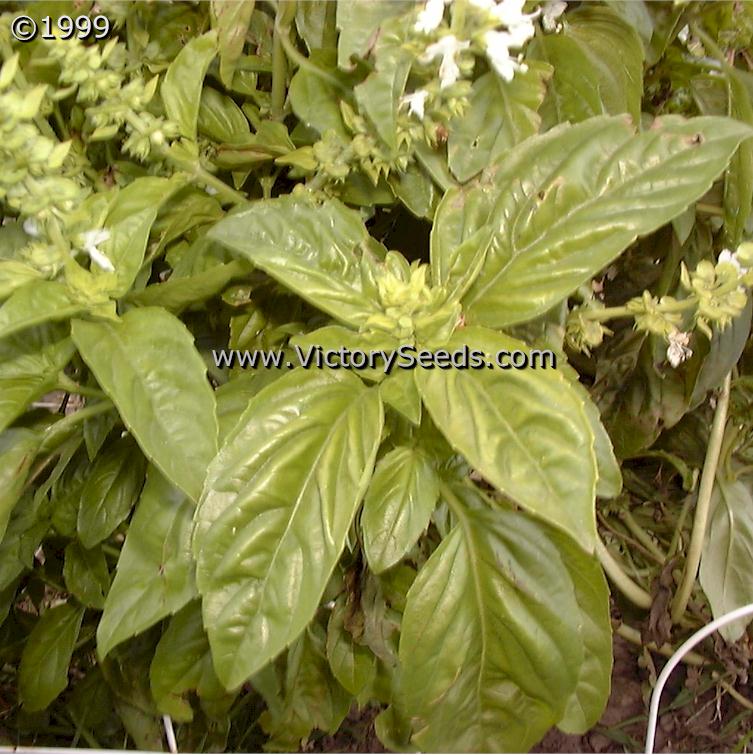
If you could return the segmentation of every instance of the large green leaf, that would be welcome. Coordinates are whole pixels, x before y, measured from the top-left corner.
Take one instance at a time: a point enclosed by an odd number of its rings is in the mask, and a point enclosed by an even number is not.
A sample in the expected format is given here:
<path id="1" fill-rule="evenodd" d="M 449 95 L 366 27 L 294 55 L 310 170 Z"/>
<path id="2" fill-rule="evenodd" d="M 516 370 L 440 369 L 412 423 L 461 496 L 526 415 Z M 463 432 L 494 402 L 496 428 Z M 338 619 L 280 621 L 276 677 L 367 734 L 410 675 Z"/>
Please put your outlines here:
<path id="1" fill-rule="evenodd" d="M 518 511 L 488 508 L 476 491 L 462 484 L 443 490 L 457 523 L 420 571 L 408 593 L 400 637 L 400 677 L 393 705 L 398 718 L 409 724 L 412 734 L 409 744 L 426 752 L 525 752 L 550 728 L 563 717 L 569 698 L 577 684 L 585 653 L 579 631 L 582 620 L 569 563 L 543 526 Z"/>
<path id="2" fill-rule="evenodd" d="M 196 517 L 194 551 L 197 561 L 197 583 L 203 599 L 203 611 L 217 673 L 227 688 L 236 687 L 277 655 L 296 638 L 313 617 L 328 580 L 341 553 L 349 527 L 369 481 L 381 434 L 382 408 L 377 389 L 368 389 L 352 374 L 296 370 L 256 394 L 211 466 Z"/>
<path id="3" fill-rule="evenodd" d="M 337 4 L 337 26 L 340 31 L 338 39 L 338 65 L 342 68 L 352 67 L 351 56 L 355 55 L 365 57 L 375 43 L 380 26 L 389 18 L 404 13 L 412 8 L 413 4 L 410 0 L 350 0 Z"/>
<path id="4" fill-rule="evenodd" d="M 158 644 L 149 671 L 151 689 L 158 709 L 178 721 L 192 721 L 193 713 L 190 702 L 184 698 L 189 691 L 196 691 L 204 703 L 213 705 L 232 702 L 232 696 L 228 695 L 214 672 L 208 640 L 202 622 L 200 601 L 192 601 L 173 616 Z"/>
<path id="5" fill-rule="evenodd" d="M 153 466 L 147 473 L 147 481 L 130 524 L 117 566 L 116 575 L 105 602 L 104 611 L 97 629 L 97 643 L 99 656 L 104 658 L 114 646 L 126 639 L 145 630 L 161 619 L 179 610 L 196 596 L 193 561 L 190 544 L 193 510 L 193 504 L 182 492 L 171 485 Z"/>
<path id="6" fill-rule="evenodd" d="M 426 528 L 439 496 L 439 480 L 430 460 L 417 448 L 403 446 L 394 449 L 380 459 L 365 498 L 361 520 L 364 542 L 364 549 L 370 568 L 377 574 L 396 564 L 415 543 Z"/>
<path id="7" fill-rule="evenodd" d="M 179 320 L 162 308 L 146 307 L 127 312 L 119 323 L 73 322 L 73 338 L 81 354 L 102 387 L 112 399 L 145 454 L 174 483 L 194 499 L 198 499 L 206 470 L 217 449 L 217 425 L 214 394 L 205 376 L 205 365 L 194 347 L 191 334 Z"/>
<path id="8" fill-rule="evenodd" d="M 218 31 L 214 29 L 189 41 L 170 64 L 168 68 L 161 86 L 161 95 L 167 116 L 178 124 L 181 135 L 192 140 L 196 140 L 197 123 L 203 80 L 207 70 L 218 50 Z"/>
<path id="9" fill-rule="evenodd" d="M 41 326 L 14 336 L 0 340 L 0 432 L 4 429 L 27 409 L 30 404 L 55 386 L 60 372 L 66 365 L 75 352 L 74 345 L 62 327 Z"/>
<path id="10" fill-rule="evenodd" d="M 461 117 L 452 122 L 448 142 L 448 164 L 456 178 L 462 182 L 467 181 L 497 159 L 505 151 L 524 139 L 537 133 L 541 120 L 537 112 L 546 91 L 545 82 L 551 72 L 550 67 L 540 63 L 530 62 L 526 72 L 518 72 L 511 82 L 506 82 L 493 72 L 488 72 L 473 82 L 468 109 Z"/>
<path id="11" fill-rule="evenodd" d="M 21 494 L 28 475 L 29 469 L 33 461 L 40 443 L 39 436 L 33 431 L 23 428 L 13 428 L 0 433 L 0 542 L 2 541 L 12 512 Z"/>
<path id="12" fill-rule="evenodd" d="M 553 65 L 554 73 L 542 111 L 548 126 L 565 121 L 577 122 L 596 115 L 628 113 L 635 124 L 639 123 L 641 100 L 643 93 L 643 45 L 634 28 L 611 9 L 597 6 L 586 6 L 568 14 L 563 33 L 537 37 L 531 53 Z"/>
<path id="13" fill-rule="evenodd" d="M 593 549 L 596 536 L 594 501 L 597 470 L 593 435 L 582 401 L 567 379 L 555 369 L 495 369 L 477 370 L 420 370 L 416 375 L 420 392 L 432 418 L 446 439 L 483 477 L 526 509 L 566 531 L 587 550 Z M 481 328 L 469 327 L 456 332 L 446 347 L 451 352 L 467 346 L 487 354 L 492 363 L 500 350 L 529 352 L 530 348 L 520 341 Z"/>
<path id="14" fill-rule="evenodd" d="M 329 200 L 319 206 L 309 199 L 285 196 L 276 199 L 256 202 L 248 209 L 225 218 L 210 230 L 208 237 L 243 255 L 253 263 L 315 306 L 347 324 L 360 326 L 378 309 L 370 291 L 365 290 L 362 272 L 360 245 L 366 241 L 368 234 L 359 214 L 336 200 Z"/>
<path id="15" fill-rule="evenodd" d="M 135 442 L 129 437 L 124 437 L 110 444 L 103 453 L 98 456 L 90 469 L 85 483 L 81 491 L 77 519 L 77 531 L 84 548 L 92 548 L 110 535 L 121 522 L 127 517 L 137 498 L 143 485 L 145 468 L 144 458 Z"/>
<path id="16" fill-rule="evenodd" d="M 15 290 L 0 308 L 0 340 L 37 325 L 48 322 L 64 320 L 79 313 L 85 309 L 84 305 L 74 299 L 65 285 L 54 281 L 35 281 Z"/>
<path id="17" fill-rule="evenodd" d="M 636 135 L 624 117 L 597 117 L 573 126 L 565 124 L 521 143 L 514 151 L 482 174 L 470 189 L 449 191 L 439 208 L 457 217 L 459 202 L 476 208 L 457 236 L 474 242 L 475 254 L 470 254 L 468 244 L 432 243 L 432 260 L 437 281 L 453 289 L 461 279 L 467 288 L 466 267 L 475 273 L 481 259 L 484 264 L 463 299 L 467 320 L 497 328 L 522 322 L 544 313 L 618 256 L 637 236 L 651 232 L 674 217 L 707 190 L 742 140 L 753 135 L 753 129 L 726 118 L 702 117 L 686 120 L 676 115 L 656 120 L 651 128 Z"/>
<path id="18" fill-rule="evenodd" d="M 65 603 L 49 609 L 41 616 L 25 643 L 20 663 L 18 680 L 19 694 L 25 709 L 32 711 L 44 709 L 68 686 L 68 669 L 85 610 Z"/>
<path id="19" fill-rule="evenodd" d="M 753 500 L 749 477 L 731 481 L 721 477 L 717 479 L 712 496 L 712 513 L 700 563 L 699 580 L 708 600 L 715 618 L 742 606 L 753 602 L 753 517 Z M 721 628 L 720 632 L 728 642 L 733 643 L 741 638 L 750 619 L 743 619 Z"/>

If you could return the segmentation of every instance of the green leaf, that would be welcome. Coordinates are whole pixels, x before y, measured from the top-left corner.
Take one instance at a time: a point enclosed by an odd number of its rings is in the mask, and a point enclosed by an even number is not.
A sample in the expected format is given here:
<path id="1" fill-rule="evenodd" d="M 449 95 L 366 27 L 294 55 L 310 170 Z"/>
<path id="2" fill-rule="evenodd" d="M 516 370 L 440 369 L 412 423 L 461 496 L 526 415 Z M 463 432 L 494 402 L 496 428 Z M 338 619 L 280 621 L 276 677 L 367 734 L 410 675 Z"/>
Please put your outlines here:
<path id="1" fill-rule="evenodd" d="M 205 376 L 205 365 L 195 349 L 191 334 L 179 320 L 161 308 L 145 307 L 127 312 L 119 323 L 96 323 L 77 320 L 73 322 L 73 338 L 82 356 L 102 387 L 115 404 L 122 418 L 135 437 L 145 455 L 175 484 L 196 501 L 199 497 L 206 469 L 217 450 L 217 425 L 214 394 Z"/>
<path id="2" fill-rule="evenodd" d="M 257 201 L 248 209 L 226 217 L 210 230 L 208 237 L 223 244 L 244 257 L 315 306 L 346 324 L 360 326 L 378 310 L 376 301 L 364 288 L 361 263 L 357 248 L 365 242 L 368 234 L 359 214 L 334 199 L 318 205 L 309 199 L 285 196 L 271 200 Z"/>
<path id="3" fill-rule="evenodd" d="M 341 596 L 334 604 L 327 627 L 326 653 L 334 678 L 352 695 L 358 697 L 368 690 L 376 675 L 376 656 L 364 645 L 358 644 L 346 626 L 352 611 Z"/>
<path id="4" fill-rule="evenodd" d="M 100 547 L 87 549 L 77 542 L 72 542 L 65 548 L 65 557 L 63 571 L 66 587 L 74 596 L 86 606 L 100 610 L 104 608 L 105 598 L 110 586 L 110 577 L 104 553 Z"/>
<path id="5" fill-rule="evenodd" d="M 596 537 L 594 501 L 596 480 L 596 463 L 593 434 L 581 399 L 565 377 L 553 369 L 495 370 L 419 370 L 416 374 L 419 390 L 432 418 L 450 445 L 464 456 L 481 475 L 521 506 L 568 533 L 588 551 L 593 549 Z M 456 332 L 446 347 L 450 352 L 465 347 L 485 352 L 493 363 L 498 351 L 530 351 L 523 342 L 480 328 L 469 327 Z"/>
<path id="6" fill-rule="evenodd" d="M 43 277 L 41 273 L 34 268 L 24 263 L 14 260 L 4 260 L 0 259 L 0 301 L 11 295 L 15 290 Z"/>
<path id="7" fill-rule="evenodd" d="M 212 30 L 190 40 L 170 63 L 161 86 L 161 94 L 167 117 L 178 124 L 181 135 L 193 141 L 196 141 L 197 122 L 204 77 L 209 66 L 218 51 L 218 30 Z"/>
<path id="8" fill-rule="evenodd" d="M 468 290 L 464 301 L 466 318 L 476 324 L 501 327 L 525 321 L 544 313 L 617 257 L 639 235 L 649 233 L 679 214 L 689 203 L 699 198 L 723 169 L 739 143 L 753 134 L 753 129 L 726 118 L 702 117 L 686 120 L 674 115 L 656 120 L 651 128 L 636 135 L 623 117 L 598 117 L 573 126 L 565 124 L 519 144 L 514 152 L 482 174 L 471 191 L 488 196 L 464 200 L 482 209 L 472 217 L 472 225 L 463 230 L 463 239 L 476 235 L 476 255 L 465 262 L 474 272 L 481 257 L 484 265 Z M 452 283 L 459 262 L 450 247 L 441 244 L 435 251 L 449 257 L 437 260 L 432 243 L 432 263 L 438 266 L 439 283 Z M 452 189 L 441 203 L 453 214 L 456 191 Z M 477 223 L 485 222 L 487 233 Z"/>
<path id="9" fill-rule="evenodd" d="M 193 504 L 182 492 L 171 485 L 152 466 L 147 472 L 147 481 L 130 524 L 117 566 L 116 575 L 105 602 L 104 612 L 97 629 L 97 645 L 100 658 L 104 658 L 114 646 L 179 610 L 197 595 L 194 580 L 194 567 L 190 544 L 193 509 Z"/>
<path id="10" fill-rule="evenodd" d="M 0 433 L 0 542 L 2 541 L 13 510 L 21 495 L 32 463 L 40 443 L 40 439 L 36 432 L 23 428 L 13 428 Z"/>
<path id="11" fill-rule="evenodd" d="M 66 365 L 75 352 L 75 347 L 62 328 L 41 326 L 0 341 L 0 432 L 4 429 L 27 409 L 30 404 L 54 387 L 57 382 L 59 373 Z"/>
<path id="12" fill-rule="evenodd" d="M 85 610 L 65 603 L 49 609 L 43 614 L 34 627 L 25 644 L 21 658 L 18 677 L 19 695 L 26 710 L 35 711 L 45 709 L 68 685 L 68 669 Z"/>
<path id="13" fill-rule="evenodd" d="M 575 369 L 563 361 L 558 363 L 558 368 L 568 378 L 571 385 L 583 403 L 586 416 L 593 434 L 598 477 L 596 488 L 596 496 L 603 498 L 615 498 L 621 493 L 623 484 L 621 468 L 616 458 L 610 437 L 602 422 L 599 409 L 592 399 L 587 389 L 579 380 L 579 376 Z"/>
<path id="14" fill-rule="evenodd" d="M 547 65 L 533 61 L 528 64 L 528 72 L 518 72 L 511 82 L 504 81 L 493 72 L 488 72 L 473 82 L 468 110 L 452 122 L 448 142 L 448 164 L 456 178 L 462 182 L 467 181 L 497 159 L 505 151 L 538 131 L 541 120 L 537 112 L 546 91 L 545 82 L 551 74 L 551 68 Z"/>
<path id="15" fill-rule="evenodd" d="M 384 379 L 380 384 L 380 394 L 384 402 L 396 410 L 416 426 L 420 425 L 422 413 L 422 403 L 412 371 L 399 370 Z"/>
<path id="16" fill-rule="evenodd" d="M 398 47 L 399 53 L 391 51 L 377 56 L 376 70 L 369 74 L 365 81 L 354 88 L 355 98 L 361 112 L 369 118 L 375 127 L 377 133 L 389 150 L 394 152 L 398 149 L 397 122 L 399 102 L 403 93 L 412 62 L 412 58 L 407 52 Z"/>
<path id="17" fill-rule="evenodd" d="M 215 265 L 196 275 L 181 277 L 171 276 L 166 282 L 148 286 L 143 290 L 129 294 L 127 300 L 139 306 L 160 306 L 174 313 L 179 313 L 188 307 L 194 306 L 221 292 L 232 279 L 248 274 L 249 266 L 244 260 L 235 260 L 230 263 Z"/>
<path id="18" fill-rule="evenodd" d="M 248 141 L 251 134 L 248 121 L 239 106 L 230 98 L 208 86 L 203 88 L 201 95 L 200 107 L 198 115 L 198 132 L 216 141 L 233 144 L 242 144 Z"/>
<path id="19" fill-rule="evenodd" d="M 203 599 L 203 611 L 217 674 L 228 689 L 238 686 L 287 647 L 311 620 L 345 543 L 345 538 L 370 478 L 382 428 L 382 407 L 377 390 L 367 389 L 352 373 L 294 370 L 257 394 L 211 465 L 197 513 L 193 547 L 197 562 L 197 583 Z"/>
<path id="20" fill-rule="evenodd" d="M 145 461 L 138 447 L 130 437 L 119 439 L 107 447 L 105 451 L 96 458 L 81 492 L 77 518 L 77 531 L 84 548 L 92 548 L 108 537 L 128 515 L 136 500 L 143 485 L 145 466 Z"/>
<path id="21" fill-rule="evenodd" d="M 300 748 L 302 741 L 316 728 L 332 734 L 338 729 L 349 709 L 351 698 L 332 675 L 325 654 L 325 641 L 321 628 L 314 623 L 295 641 L 288 654 L 283 697 L 276 706 L 271 706 L 259 717 L 259 723 L 272 740 L 268 745 L 282 751 L 292 752 Z"/>
<path id="22" fill-rule="evenodd" d="M 151 229 L 160 208 L 167 200 L 185 184 L 185 178 L 179 174 L 171 179 L 150 176 L 138 178 L 118 193 L 109 211 L 105 224 L 110 236 L 104 251 L 114 266 L 117 282 L 110 294 L 114 297 L 122 296 L 130 289 L 142 265 Z"/>
<path id="23" fill-rule="evenodd" d="M 531 54 L 553 65 L 554 73 L 547 97 L 542 108 L 545 123 L 549 126 L 566 121 L 575 123 L 597 115 L 629 113 L 635 124 L 639 124 L 641 100 L 643 93 L 643 47 L 637 32 L 610 8 L 594 6 L 581 8 L 569 14 L 563 33 L 538 36 L 532 46 Z"/>
<path id="24" fill-rule="evenodd" d="M 189 702 L 185 697 L 187 692 L 196 691 L 203 702 L 216 708 L 230 703 L 233 699 L 222 686 L 214 671 L 207 637 L 202 622 L 200 601 L 192 601 L 174 615 L 158 644 L 149 670 L 150 686 L 156 704 L 161 713 L 170 715 L 174 720 L 184 722 L 193 720 L 193 711 Z"/>
<path id="25" fill-rule="evenodd" d="M 712 495 L 712 512 L 706 540 L 702 553 L 699 575 L 700 584 L 709 602 L 714 618 L 753 602 L 753 585 L 750 576 L 753 571 L 753 497 L 751 493 L 749 477 L 731 481 L 718 476 Z M 749 618 L 737 621 L 718 630 L 728 643 L 734 643 L 744 635 L 746 627 L 750 622 Z"/>
<path id="26" fill-rule="evenodd" d="M 9 336 L 37 325 L 48 322 L 64 320 L 76 315 L 85 309 L 84 305 L 74 300 L 67 287 L 60 283 L 52 281 L 36 281 L 15 290 L 0 308 L 0 339 L 5 339 Z"/>
<path id="27" fill-rule="evenodd" d="M 370 568 L 377 574 L 394 565 L 411 549 L 428 525 L 439 496 L 439 479 L 430 461 L 420 449 L 402 446 L 393 449 L 379 461 L 365 497 L 361 521 L 365 552 Z"/>
<path id="28" fill-rule="evenodd" d="M 327 130 L 332 130 L 345 139 L 349 137 L 343 121 L 339 103 L 342 92 L 329 78 L 325 79 L 306 68 L 300 67 L 291 80 L 288 92 L 290 106 L 297 117 L 304 125 L 317 130 L 322 136 Z M 320 65 L 324 64 L 321 55 L 313 55 L 314 62 Z M 328 71 L 336 81 L 341 79 L 336 72 Z"/>
<path id="29" fill-rule="evenodd" d="M 435 184 L 427 174 L 419 167 L 415 163 L 411 163 L 405 171 L 398 173 L 392 171 L 388 177 L 389 186 L 397 198 L 418 218 L 432 219 L 441 196 Z"/>
<path id="30" fill-rule="evenodd" d="M 561 557 L 569 572 L 579 609 L 579 618 L 570 617 L 577 622 L 578 631 L 583 647 L 583 662 L 579 669 L 577 686 L 572 694 L 568 697 L 564 716 L 556 726 L 566 733 L 582 734 L 592 728 L 600 719 L 608 700 L 610 693 L 612 666 L 612 633 L 609 589 L 601 567 L 596 558 L 587 556 L 569 537 L 549 528 L 546 533 L 558 549 Z"/>
<path id="31" fill-rule="evenodd" d="M 231 2 L 224 0 L 211 0 L 211 14 L 212 26 L 217 32 L 220 62 L 219 69 L 221 82 L 226 86 L 231 85 L 237 64 L 241 56 L 254 7 L 254 0 L 242 0 Z"/>
<path id="32" fill-rule="evenodd" d="M 731 161 L 725 177 L 724 198 L 724 227 L 727 245 L 733 249 L 737 247 L 742 240 L 753 202 L 753 142 L 748 140 L 741 143 Z M 753 125 L 753 75 L 731 68 L 727 73 L 729 100 L 729 115 L 749 125 Z"/>
<path id="33" fill-rule="evenodd" d="M 6 589 L 24 570 L 32 567 L 35 553 L 50 526 L 49 517 L 43 505 L 45 501 L 43 496 L 32 496 L 30 492 L 22 497 L 12 513 L 4 537 L 0 543 L 0 590 Z"/>
<path id="34" fill-rule="evenodd" d="M 337 4 L 337 26 L 340 32 L 338 40 L 338 64 L 340 68 L 347 69 L 352 67 L 351 56 L 365 57 L 376 42 L 379 29 L 383 22 L 392 17 L 403 14 L 412 8 L 414 4 L 408 0 L 348 0 L 350 1 Z"/>
<path id="35" fill-rule="evenodd" d="M 395 713 L 413 729 L 410 744 L 426 752 L 526 752 L 564 713 L 569 697 L 577 685 L 584 656 L 579 631 L 581 615 L 568 562 L 541 525 L 518 511 L 489 508 L 476 490 L 464 485 L 444 489 L 457 523 L 419 572 L 408 593 L 400 637 L 400 679 L 393 704 Z"/>

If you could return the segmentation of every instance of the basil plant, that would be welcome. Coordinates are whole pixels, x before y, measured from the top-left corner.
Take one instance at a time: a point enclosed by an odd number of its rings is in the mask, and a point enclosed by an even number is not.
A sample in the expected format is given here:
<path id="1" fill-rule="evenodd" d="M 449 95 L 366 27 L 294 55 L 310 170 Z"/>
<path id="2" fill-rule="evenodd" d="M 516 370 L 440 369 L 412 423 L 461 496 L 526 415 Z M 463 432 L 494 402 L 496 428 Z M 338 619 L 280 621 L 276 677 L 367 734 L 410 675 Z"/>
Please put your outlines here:
<path id="1" fill-rule="evenodd" d="M 609 593 L 596 511 L 623 491 L 621 461 L 655 441 L 631 437 L 607 401 L 594 402 L 592 365 L 610 342 L 606 318 L 626 316 L 670 371 L 747 308 L 746 245 L 752 196 L 753 88 L 729 57 L 749 43 L 753 20 L 738 31 L 730 3 L 575 3 L 514 0 L 146 2 L 3 2 L 0 29 L 0 203 L 0 649 L 13 703 L 2 725 L 18 742 L 162 749 L 164 715 L 171 717 L 181 750 L 296 749 L 317 731 L 336 732 L 350 710 L 373 710 L 377 736 L 389 750 L 527 751 L 551 728 L 584 733 L 598 721 L 609 695 L 612 654 Z M 674 248 L 661 288 L 618 286 L 648 246 Z M 107 16 L 109 39 L 65 35 L 60 18 Z M 20 14 L 56 31 L 22 43 L 12 32 Z M 311 355 L 337 351 L 343 363 L 310 364 Z M 524 369 L 499 364 L 500 353 L 523 354 Z M 343 354 L 380 354 L 357 370 Z M 458 353 L 476 354 L 476 366 L 450 363 Z M 718 202 L 714 228 L 701 208 Z M 617 309 L 606 308 L 598 286 L 606 286 Z"/>

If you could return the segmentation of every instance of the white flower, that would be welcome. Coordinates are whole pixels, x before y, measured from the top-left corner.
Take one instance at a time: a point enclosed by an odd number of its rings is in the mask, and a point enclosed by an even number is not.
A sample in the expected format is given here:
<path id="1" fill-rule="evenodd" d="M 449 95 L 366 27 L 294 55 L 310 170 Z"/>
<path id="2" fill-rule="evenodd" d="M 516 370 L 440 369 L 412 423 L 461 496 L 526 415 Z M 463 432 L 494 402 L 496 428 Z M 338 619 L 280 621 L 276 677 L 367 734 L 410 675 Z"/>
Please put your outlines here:
<path id="1" fill-rule="evenodd" d="M 443 18 L 444 10 L 444 0 L 428 0 L 424 8 L 419 14 L 416 22 L 414 26 L 415 31 L 426 34 L 435 30 L 440 24 Z"/>
<path id="2" fill-rule="evenodd" d="M 499 24 L 505 25 L 512 41 L 510 47 L 522 47 L 524 43 L 535 35 L 533 20 L 539 12 L 527 15 L 522 12 L 525 0 L 503 0 L 490 11 Z"/>
<path id="3" fill-rule="evenodd" d="M 429 95 L 428 91 L 424 89 L 419 89 L 412 93 L 406 95 L 401 98 L 401 104 L 408 106 L 410 112 L 415 115 L 420 119 L 424 119 L 425 105 L 426 101 Z"/>
<path id="4" fill-rule="evenodd" d="M 105 229 L 87 231 L 82 234 L 83 243 L 82 246 L 83 250 L 89 255 L 90 259 L 102 269 L 108 272 L 114 272 L 115 268 L 109 258 L 97 248 L 98 245 L 107 241 L 110 237 L 110 233 Z"/>
<path id="5" fill-rule="evenodd" d="M 460 76 L 460 70 L 455 59 L 456 55 L 470 46 L 470 41 L 459 41 L 454 35 L 450 34 L 442 37 L 438 41 L 427 47 L 425 54 L 421 58 L 421 62 L 430 62 L 440 55 L 442 58 L 439 71 L 440 83 L 440 88 L 443 89 L 455 83 Z"/>
<path id="6" fill-rule="evenodd" d="M 32 218 L 27 218 L 23 223 L 23 229 L 26 234 L 34 238 L 39 238 L 41 234 L 39 226 L 36 220 Z"/>
<path id="7" fill-rule="evenodd" d="M 679 364 L 691 357 L 693 352 L 688 346 L 690 337 L 689 333 L 673 329 L 668 336 L 669 344 L 667 350 L 667 358 L 673 368 L 677 368 Z"/>
<path id="8" fill-rule="evenodd" d="M 495 70 L 504 80 L 508 82 L 512 80 L 516 71 L 526 72 L 527 67 L 510 54 L 509 48 L 511 45 L 510 33 L 503 31 L 489 31 L 485 33 L 483 38 L 487 56 L 491 64 Z"/>
<path id="9" fill-rule="evenodd" d="M 547 0 L 542 9 L 542 25 L 545 31 L 549 32 L 554 31 L 558 28 L 558 24 L 557 19 L 563 14 L 566 9 L 567 4 L 565 0 Z"/>
<path id="10" fill-rule="evenodd" d="M 744 267 L 740 262 L 736 253 L 732 253 L 729 249 L 724 249 L 719 255 L 717 263 L 728 263 L 733 265 L 741 276 L 748 272 L 749 268 Z"/>

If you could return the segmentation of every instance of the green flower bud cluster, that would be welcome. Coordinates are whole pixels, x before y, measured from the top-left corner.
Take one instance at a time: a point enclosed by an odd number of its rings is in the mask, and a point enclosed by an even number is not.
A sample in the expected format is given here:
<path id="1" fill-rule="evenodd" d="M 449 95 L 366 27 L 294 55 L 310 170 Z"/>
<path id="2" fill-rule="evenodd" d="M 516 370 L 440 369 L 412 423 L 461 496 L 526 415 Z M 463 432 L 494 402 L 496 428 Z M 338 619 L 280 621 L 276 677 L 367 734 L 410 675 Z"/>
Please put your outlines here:
<path id="1" fill-rule="evenodd" d="M 70 148 L 70 143 L 61 143 L 41 131 L 37 121 L 47 89 L 46 85 L 19 88 L 14 83 L 18 67 L 18 54 L 5 61 L 0 72 L 0 160 L 4 166 L 0 178 L 0 198 L 11 208 L 26 216 L 33 216 L 42 220 L 53 215 L 60 215 L 73 209 L 86 193 L 73 179 L 63 177 L 63 165 Z"/>
<path id="2" fill-rule="evenodd" d="M 436 339 L 447 340 L 459 321 L 461 309 L 458 303 L 448 302 L 444 291 L 441 287 L 433 288 L 428 285 L 427 278 L 428 266 L 415 262 L 409 265 L 403 256 L 394 252 L 388 252 L 382 273 L 376 280 L 378 296 L 383 312 L 368 318 L 365 329 L 390 333 L 403 342 L 415 338 L 424 344 Z"/>
<path id="3" fill-rule="evenodd" d="M 609 318 L 629 316 L 633 318 L 635 329 L 658 336 L 668 342 L 670 359 L 674 366 L 686 358 L 689 330 L 695 327 L 711 339 L 713 325 L 722 330 L 744 311 L 747 301 L 749 288 L 753 287 L 753 242 L 742 243 L 735 253 L 725 250 L 721 252 L 716 263 L 701 261 L 692 273 L 681 264 L 681 286 L 689 295 L 681 300 L 671 296 L 656 297 L 647 291 L 627 302 L 625 306 L 608 309 L 593 299 L 584 299 L 584 304 L 573 309 L 569 314 L 566 326 L 567 343 L 574 349 L 587 353 L 590 348 L 600 345 L 604 334 L 609 332 L 601 323 Z"/>
<path id="4" fill-rule="evenodd" d="M 356 112 L 350 105 L 343 101 L 340 105 L 344 121 L 348 129 L 354 134 L 350 146 L 354 160 L 372 181 L 376 185 L 382 175 L 387 176 L 392 170 L 403 171 L 407 168 L 412 158 L 412 140 L 409 132 L 400 127 L 396 133 L 397 151 L 390 150 L 374 132 L 374 128 L 365 117 Z"/>
<path id="5" fill-rule="evenodd" d="M 696 301 L 696 310 L 693 318 L 696 326 L 710 338 L 711 334 L 711 325 L 716 324 L 721 331 L 736 317 L 742 313 L 747 301 L 747 293 L 745 287 L 753 284 L 753 274 L 743 267 L 738 259 L 733 254 L 722 252 L 716 266 L 706 260 L 701 262 L 693 273 L 689 273 L 685 265 L 681 266 L 681 283 Z"/>
<path id="6" fill-rule="evenodd" d="M 77 101 L 87 105 L 85 112 L 86 123 L 83 136 L 88 142 L 113 139 L 125 124 L 128 135 L 122 146 L 126 152 L 143 161 L 148 158 L 154 145 L 160 145 L 178 134 L 177 126 L 166 119 L 152 115 L 145 109 L 157 90 L 158 76 L 146 82 L 141 75 L 135 75 L 128 81 L 125 46 L 115 40 L 108 41 L 101 49 L 93 45 L 87 46 L 77 39 L 47 41 L 48 55 L 58 63 L 61 70 L 58 82 L 67 85 L 54 95 L 59 100 L 75 92 Z"/>
<path id="7" fill-rule="evenodd" d="M 672 311 L 677 307 L 678 301 L 670 296 L 665 296 L 659 299 L 651 295 L 648 291 L 644 291 L 641 297 L 637 297 L 629 301 L 626 306 L 628 311 L 634 318 L 636 330 L 642 331 L 665 337 L 678 328 L 682 321 L 682 312 Z"/>

